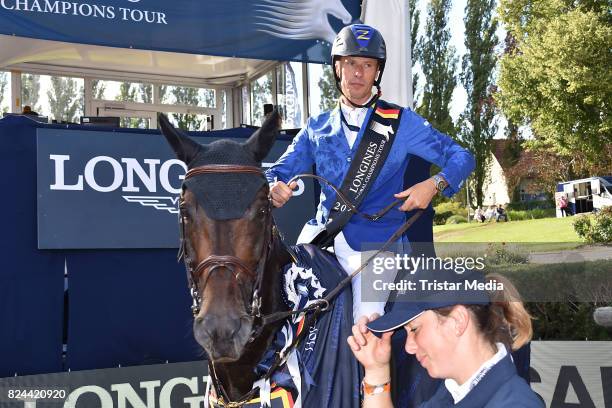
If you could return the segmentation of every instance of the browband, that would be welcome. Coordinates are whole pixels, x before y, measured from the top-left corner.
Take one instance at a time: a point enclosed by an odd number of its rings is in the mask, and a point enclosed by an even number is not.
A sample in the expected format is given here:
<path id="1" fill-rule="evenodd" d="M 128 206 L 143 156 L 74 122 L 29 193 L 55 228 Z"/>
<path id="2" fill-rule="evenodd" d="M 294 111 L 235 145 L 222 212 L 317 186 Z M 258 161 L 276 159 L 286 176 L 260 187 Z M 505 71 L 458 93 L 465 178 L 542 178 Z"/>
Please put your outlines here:
<path id="1" fill-rule="evenodd" d="M 260 167 L 254 166 L 239 165 L 219 164 L 213 164 L 211 165 L 206 165 L 195 167 L 186 172 L 185 179 L 187 179 L 198 175 L 205 174 L 234 173 L 246 173 L 255 174 L 259 175 L 264 176 L 264 172 Z"/>

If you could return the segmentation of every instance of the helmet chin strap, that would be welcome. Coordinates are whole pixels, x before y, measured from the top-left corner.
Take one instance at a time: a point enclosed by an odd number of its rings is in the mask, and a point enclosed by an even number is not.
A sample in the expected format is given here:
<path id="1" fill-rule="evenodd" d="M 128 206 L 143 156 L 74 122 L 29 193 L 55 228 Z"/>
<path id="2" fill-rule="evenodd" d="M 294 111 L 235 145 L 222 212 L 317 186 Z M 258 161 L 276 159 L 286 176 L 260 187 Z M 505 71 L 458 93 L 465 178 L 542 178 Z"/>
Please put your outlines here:
<path id="1" fill-rule="evenodd" d="M 376 88 L 377 88 L 377 92 L 371 96 L 371 98 L 364 104 L 359 104 L 355 102 L 354 102 L 344 93 L 340 87 L 338 87 L 342 96 L 352 105 L 355 107 L 360 108 L 369 107 L 379 99 L 381 95 L 381 90 L 379 84 L 375 84 Z"/>

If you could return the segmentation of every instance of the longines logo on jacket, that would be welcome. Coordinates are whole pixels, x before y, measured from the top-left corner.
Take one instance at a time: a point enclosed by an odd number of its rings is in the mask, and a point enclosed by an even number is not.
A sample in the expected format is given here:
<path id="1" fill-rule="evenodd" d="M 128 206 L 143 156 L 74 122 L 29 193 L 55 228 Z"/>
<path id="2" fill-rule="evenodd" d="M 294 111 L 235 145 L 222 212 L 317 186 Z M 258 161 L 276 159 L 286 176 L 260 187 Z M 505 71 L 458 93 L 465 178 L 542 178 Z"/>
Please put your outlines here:
<path id="1" fill-rule="evenodd" d="M 378 163 L 382 150 L 389 139 L 382 139 L 379 144 L 371 141 L 362 159 L 357 172 L 351 182 L 350 191 L 356 194 L 357 198 L 363 193 L 363 185 L 369 181 Z"/>

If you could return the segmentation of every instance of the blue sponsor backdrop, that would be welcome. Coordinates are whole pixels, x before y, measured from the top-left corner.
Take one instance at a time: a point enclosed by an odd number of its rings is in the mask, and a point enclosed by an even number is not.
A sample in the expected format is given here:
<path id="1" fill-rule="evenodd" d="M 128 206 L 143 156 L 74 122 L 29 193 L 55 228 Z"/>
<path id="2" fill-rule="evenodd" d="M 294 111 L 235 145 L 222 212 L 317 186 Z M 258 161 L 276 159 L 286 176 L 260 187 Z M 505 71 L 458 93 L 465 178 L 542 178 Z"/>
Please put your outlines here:
<path id="1" fill-rule="evenodd" d="M 110 150 L 94 151 L 92 146 L 103 145 L 96 136 L 104 135 L 110 145 L 114 135 L 111 131 L 93 130 L 77 126 L 43 125 L 24 117 L 14 116 L 0 120 L 0 188 L 4 193 L 0 202 L 0 221 L 5 231 L 0 243 L 0 319 L 2 323 L 0 339 L 0 377 L 120 366 L 197 360 L 202 358 L 202 351 L 193 338 L 191 327 L 192 320 L 185 268 L 176 259 L 177 249 L 132 248 L 114 249 L 38 249 L 37 202 L 37 134 L 41 129 L 59 135 L 79 134 L 84 149 L 81 164 L 102 153 L 109 154 Z M 314 198 L 298 198 L 288 207 L 274 212 L 280 227 L 291 241 L 298 234 L 286 225 L 302 226 L 292 211 L 302 210 L 313 213 Z M 125 143 L 145 137 L 163 147 L 162 138 L 156 131 L 122 129 L 119 134 Z M 193 138 L 200 141 L 236 136 L 245 139 L 254 129 L 233 129 Z M 74 173 L 68 173 L 72 162 L 66 162 L 65 183 L 72 183 L 84 168 L 74 165 Z M 86 240 L 98 227 L 83 227 L 81 239 Z M 116 157 L 132 157 L 144 146 L 130 145 L 128 154 Z M 63 191 L 74 195 L 59 204 L 67 207 L 79 191 Z M 168 234 L 170 240 L 178 238 L 175 229 L 167 232 L 159 231 L 156 235 Z M 278 144 L 286 145 L 291 137 L 281 135 Z M 78 217 L 83 208 L 74 208 L 72 216 Z M 96 200 L 106 193 L 90 192 Z M 172 227 L 176 228 L 176 218 L 170 215 Z M 158 211 L 127 202 L 144 210 Z M 118 190 L 118 202 L 125 201 Z M 172 157 L 168 149 L 165 160 Z M 47 170 L 54 171 L 47 162 Z M 79 156 L 70 157 L 76 162 Z"/>
<path id="2" fill-rule="evenodd" d="M 208 0 L 204 1 L 184 0 L 167 1 L 163 0 L 89 0 L 77 2 L 54 0 L 3 0 L 0 4 L 0 34 L 77 43 L 211 55 L 289 61 L 328 62 L 330 53 L 330 45 L 337 31 L 343 26 L 357 20 L 360 14 L 360 0 Z"/>
<path id="3" fill-rule="evenodd" d="M 176 248 L 178 244 L 177 201 L 185 171 L 184 164 L 176 159 L 165 139 L 160 134 L 101 131 L 89 131 L 77 129 L 38 128 L 37 133 L 38 249 L 88 248 Z M 315 213 L 312 182 L 308 178 L 305 182 L 306 194 L 291 200 L 287 206 L 274 213 L 289 242 L 294 242 L 304 222 Z M 209 143 L 222 137 L 229 137 L 242 142 L 254 131 L 246 127 L 219 132 L 202 132 L 195 139 L 202 143 Z M 290 137 L 281 136 L 263 163 L 273 163 L 284 151 L 290 142 Z"/>

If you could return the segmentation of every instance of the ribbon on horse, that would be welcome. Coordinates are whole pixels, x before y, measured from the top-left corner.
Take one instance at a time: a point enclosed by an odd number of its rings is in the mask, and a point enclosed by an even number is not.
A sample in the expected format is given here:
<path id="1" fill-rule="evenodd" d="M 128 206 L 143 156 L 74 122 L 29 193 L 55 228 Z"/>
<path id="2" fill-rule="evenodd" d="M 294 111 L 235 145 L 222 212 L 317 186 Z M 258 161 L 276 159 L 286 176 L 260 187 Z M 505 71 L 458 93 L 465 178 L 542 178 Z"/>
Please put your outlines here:
<path id="1" fill-rule="evenodd" d="M 288 320 L 278 333 L 273 343 L 256 368 L 256 372 L 263 376 L 274 360 L 275 353 L 286 349 L 302 330 L 310 330 L 301 344 L 288 355 L 286 363 L 272 375 L 271 383 L 291 392 L 295 399 L 295 407 L 322 406 L 332 408 L 359 406 L 359 371 L 358 364 L 346 343 L 346 338 L 351 334 L 352 322 L 352 295 L 350 286 L 339 294 L 328 311 L 320 315 L 313 327 L 304 328 L 305 315 L 297 315 Z M 301 309 L 324 297 L 327 292 L 335 287 L 345 278 L 346 274 L 333 255 L 312 245 L 301 245 L 293 247 L 298 261 L 283 268 L 283 297 L 289 308 L 293 310 Z M 270 396 L 260 392 L 261 401 L 271 401 Z M 257 384 L 262 389 L 274 389 L 262 384 Z"/>

